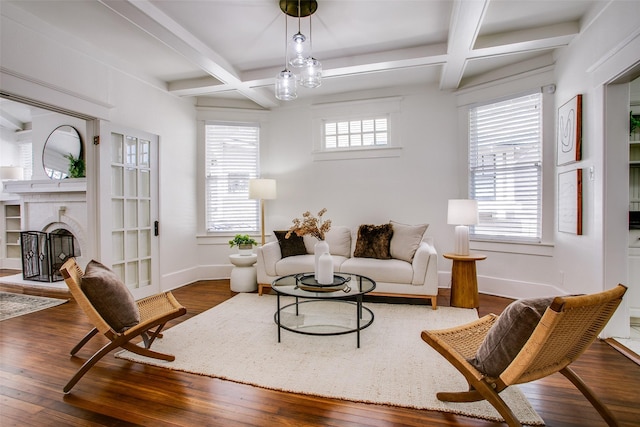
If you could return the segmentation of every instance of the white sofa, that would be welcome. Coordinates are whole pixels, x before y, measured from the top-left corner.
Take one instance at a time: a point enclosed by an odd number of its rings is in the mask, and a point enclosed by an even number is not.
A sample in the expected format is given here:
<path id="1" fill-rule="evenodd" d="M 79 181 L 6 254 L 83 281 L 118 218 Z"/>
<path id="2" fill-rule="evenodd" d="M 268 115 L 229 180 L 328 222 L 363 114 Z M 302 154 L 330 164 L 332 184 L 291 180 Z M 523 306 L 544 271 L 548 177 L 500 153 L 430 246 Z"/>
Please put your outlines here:
<path id="1" fill-rule="evenodd" d="M 351 229 L 347 227 L 333 227 L 326 235 L 334 265 L 334 272 L 352 273 L 366 276 L 376 281 L 376 289 L 370 295 L 394 296 L 429 299 L 434 310 L 437 306 L 438 283 L 437 276 L 437 254 L 432 238 L 425 236 L 426 225 L 421 233 L 415 227 L 392 222 L 394 233 L 391 238 L 391 259 L 382 259 L 359 257 L 353 257 L 359 228 Z M 309 236 L 304 236 L 305 254 L 282 257 L 281 247 L 279 241 L 272 241 L 257 249 L 257 278 L 260 296 L 265 287 L 269 287 L 275 279 L 287 275 L 314 271 L 314 257 L 313 249 L 316 239 Z"/>

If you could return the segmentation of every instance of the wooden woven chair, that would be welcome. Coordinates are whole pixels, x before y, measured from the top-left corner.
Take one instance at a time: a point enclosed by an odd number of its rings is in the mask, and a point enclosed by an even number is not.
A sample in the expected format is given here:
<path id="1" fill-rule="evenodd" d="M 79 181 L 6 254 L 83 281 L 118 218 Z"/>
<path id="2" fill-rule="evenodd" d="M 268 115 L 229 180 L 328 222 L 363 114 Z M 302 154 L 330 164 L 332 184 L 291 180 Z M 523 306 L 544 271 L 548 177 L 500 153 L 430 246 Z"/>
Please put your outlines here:
<path id="1" fill-rule="evenodd" d="M 499 317 L 491 314 L 468 324 L 444 330 L 423 331 L 421 335 L 423 340 L 433 347 L 463 374 L 469 385 L 469 391 L 436 393 L 439 400 L 453 402 L 471 402 L 486 400 L 496 408 L 510 426 L 522 426 L 499 394 L 510 385 L 531 382 L 559 371 L 577 387 L 610 426 L 618 425 L 613 415 L 569 366 L 574 361 L 589 347 L 614 313 L 626 291 L 626 286 L 619 285 L 613 289 L 591 295 L 556 297 L 541 319 L 522 349 L 498 378 L 492 378 L 477 370 L 468 360 L 473 358 L 492 325 Z"/>
<path id="2" fill-rule="evenodd" d="M 186 310 L 169 291 L 136 301 L 140 316 L 140 323 L 122 332 L 115 331 L 96 310 L 83 291 L 80 285 L 84 273 L 72 257 L 63 264 L 60 270 L 66 284 L 75 300 L 95 327 L 69 352 L 73 357 L 89 340 L 99 332 L 110 341 L 86 361 L 66 385 L 63 390 L 67 394 L 84 374 L 104 356 L 113 350 L 119 347 L 144 356 L 169 361 L 175 360 L 175 356 L 156 352 L 149 348 L 156 338 L 161 337 L 160 333 L 166 323 L 170 320 L 184 315 Z M 144 344 L 143 348 L 130 341 L 137 337 L 142 337 Z"/>

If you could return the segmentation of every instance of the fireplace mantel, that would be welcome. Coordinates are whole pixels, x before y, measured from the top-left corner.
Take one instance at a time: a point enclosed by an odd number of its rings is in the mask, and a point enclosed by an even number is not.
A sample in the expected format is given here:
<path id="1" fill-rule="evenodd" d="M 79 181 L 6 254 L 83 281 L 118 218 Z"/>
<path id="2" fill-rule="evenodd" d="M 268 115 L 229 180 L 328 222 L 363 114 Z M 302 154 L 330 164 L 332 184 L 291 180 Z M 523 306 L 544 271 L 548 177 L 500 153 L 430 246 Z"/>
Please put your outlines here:
<path id="1" fill-rule="evenodd" d="M 12 181 L 5 181 L 4 186 L 5 192 L 21 195 L 25 194 L 50 193 L 81 193 L 86 192 L 86 178 L 69 178 L 62 180 L 34 180 Z"/>

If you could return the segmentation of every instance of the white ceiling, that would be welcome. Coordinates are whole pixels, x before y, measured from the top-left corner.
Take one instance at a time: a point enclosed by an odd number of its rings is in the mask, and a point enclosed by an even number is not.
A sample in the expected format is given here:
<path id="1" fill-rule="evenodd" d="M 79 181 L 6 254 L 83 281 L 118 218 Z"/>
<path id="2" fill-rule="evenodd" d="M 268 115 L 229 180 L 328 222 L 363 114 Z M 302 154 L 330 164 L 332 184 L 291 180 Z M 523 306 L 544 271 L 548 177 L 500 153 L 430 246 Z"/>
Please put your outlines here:
<path id="1" fill-rule="evenodd" d="M 320 88 L 299 90 L 299 97 L 305 97 L 410 84 L 437 85 L 443 90 L 455 90 L 485 72 L 499 73 L 505 67 L 524 61 L 543 66 L 553 64 L 553 51 L 570 43 L 608 1 L 598 0 L 318 0 L 318 8 L 312 19 L 313 56 L 323 62 L 323 83 Z M 285 18 L 275 0 L 2 0 L 2 14 L 27 25 L 45 30 L 47 35 L 71 47 L 180 96 L 213 97 L 219 105 L 230 99 L 246 99 L 266 109 L 279 105 L 273 94 L 274 77 L 284 66 Z M 297 31 L 297 18 L 288 18 L 289 35 Z M 308 33 L 309 18 L 302 18 L 302 33 Z"/>

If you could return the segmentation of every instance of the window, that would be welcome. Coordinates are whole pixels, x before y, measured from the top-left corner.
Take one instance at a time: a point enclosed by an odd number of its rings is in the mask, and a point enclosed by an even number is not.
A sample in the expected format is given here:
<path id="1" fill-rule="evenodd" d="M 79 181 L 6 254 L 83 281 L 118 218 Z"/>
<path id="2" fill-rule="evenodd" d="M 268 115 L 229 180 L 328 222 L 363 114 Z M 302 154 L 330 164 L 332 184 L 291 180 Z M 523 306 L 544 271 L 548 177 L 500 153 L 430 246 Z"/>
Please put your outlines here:
<path id="1" fill-rule="evenodd" d="M 324 149 L 337 149 L 361 147 L 386 146 L 388 142 L 388 121 L 387 117 L 382 117 L 378 118 L 373 118 L 345 121 L 326 121 L 324 124 Z"/>
<path id="2" fill-rule="evenodd" d="M 249 180 L 259 176 L 258 164 L 259 158 L 259 139 L 260 129 L 257 124 L 206 123 L 205 127 L 206 159 L 206 227 L 208 232 L 253 232 L 258 231 L 258 201 L 248 199 Z"/>
<path id="3" fill-rule="evenodd" d="M 469 196 L 478 201 L 479 215 L 479 224 L 471 228 L 472 237 L 480 239 L 541 242 L 542 225 L 542 96 L 539 92 L 498 102 L 471 107 L 469 111 Z"/>

